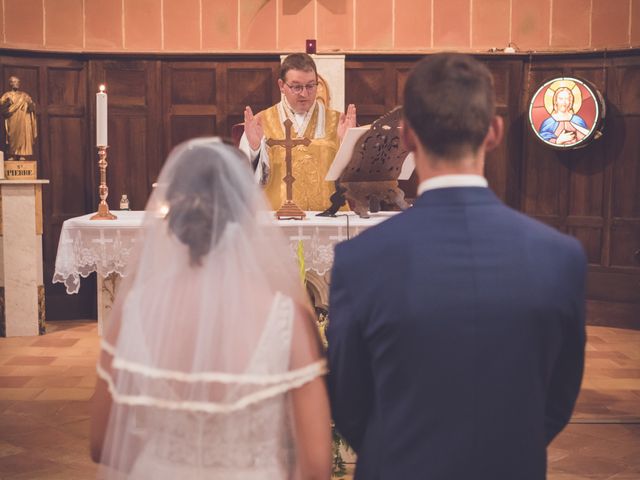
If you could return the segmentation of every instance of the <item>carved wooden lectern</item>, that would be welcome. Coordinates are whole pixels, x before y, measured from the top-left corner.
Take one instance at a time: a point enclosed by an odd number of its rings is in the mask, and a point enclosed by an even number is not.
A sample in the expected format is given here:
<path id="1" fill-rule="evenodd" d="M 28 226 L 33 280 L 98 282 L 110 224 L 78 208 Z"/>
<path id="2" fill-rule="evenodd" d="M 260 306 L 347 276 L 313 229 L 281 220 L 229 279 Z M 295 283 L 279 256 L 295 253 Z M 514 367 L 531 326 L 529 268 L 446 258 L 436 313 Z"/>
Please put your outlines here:
<path id="1" fill-rule="evenodd" d="M 375 213 L 380 210 L 382 203 L 394 205 L 403 210 L 411 206 L 404 200 L 404 192 L 398 187 L 398 179 L 408 153 L 401 144 L 400 137 L 400 121 L 402 117 L 402 110 L 400 106 L 373 122 L 370 128 L 356 143 L 350 161 L 341 174 L 336 184 L 336 193 L 331 197 L 332 207 L 318 215 L 327 216 L 333 216 L 347 199 L 352 209 L 362 218 L 369 218 L 369 212 Z"/>

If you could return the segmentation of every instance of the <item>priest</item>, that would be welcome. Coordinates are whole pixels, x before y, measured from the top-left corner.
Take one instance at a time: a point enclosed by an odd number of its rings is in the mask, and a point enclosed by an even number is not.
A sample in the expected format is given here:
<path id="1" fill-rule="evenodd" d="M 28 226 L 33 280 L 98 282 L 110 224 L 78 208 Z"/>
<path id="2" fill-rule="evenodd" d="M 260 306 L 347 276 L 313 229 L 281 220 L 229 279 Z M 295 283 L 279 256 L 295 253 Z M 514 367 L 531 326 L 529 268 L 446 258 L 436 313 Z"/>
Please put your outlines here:
<path id="1" fill-rule="evenodd" d="M 356 110 L 354 105 L 349 105 L 345 114 L 326 108 L 323 102 L 317 100 L 318 78 L 316 66 L 311 56 L 303 53 L 295 53 L 286 57 L 282 63 L 278 83 L 282 96 L 281 102 L 255 115 L 249 106 L 244 109 L 244 132 L 239 146 L 249 157 L 256 168 L 256 177 L 264 186 L 266 195 L 273 209 L 279 209 L 286 197 L 286 186 L 282 178 L 286 175 L 285 155 L 287 150 L 280 146 L 267 146 L 267 140 L 285 140 L 284 122 L 288 118 L 292 123 L 291 135 L 294 139 L 307 137 L 310 141 L 308 146 L 300 145 L 292 148 L 292 173 L 295 180 L 293 188 L 293 202 L 304 210 L 324 210 L 330 206 L 329 198 L 335 191 L 334 183 L 324 180 L 346 130 L 356 125 Z"/>

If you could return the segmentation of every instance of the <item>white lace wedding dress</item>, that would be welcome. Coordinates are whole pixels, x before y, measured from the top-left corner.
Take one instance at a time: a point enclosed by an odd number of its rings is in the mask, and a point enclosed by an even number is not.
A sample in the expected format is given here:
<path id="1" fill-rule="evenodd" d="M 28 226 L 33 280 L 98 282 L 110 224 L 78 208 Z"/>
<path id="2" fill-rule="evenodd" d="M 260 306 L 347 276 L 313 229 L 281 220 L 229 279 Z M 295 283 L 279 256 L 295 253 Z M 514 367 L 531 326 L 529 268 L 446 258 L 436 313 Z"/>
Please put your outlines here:
<path id="1" fill-rule="evenodd" d="M 144 435 L 146 446 L 138 457 L 128 478 L 161 480 L 165 479 L 188 480 L 202 479 L 247 480 L 279 480 L 293 478 L 289 470 L 294 453 L 287 393 L 258 402 L 232 413 L 216 414 L 159 409 L 141 409 L 146 418 L 139 422 L 148 426 L 139 434 Z M 278 294 L 275 299 L 265 329 L 251 360 L 249 371 L 261 374 L 286 371 L 289 360 L 293 321 L 293 304 L 290 298 Z M 282 347 L 274 351 L 274 344 Z"/>

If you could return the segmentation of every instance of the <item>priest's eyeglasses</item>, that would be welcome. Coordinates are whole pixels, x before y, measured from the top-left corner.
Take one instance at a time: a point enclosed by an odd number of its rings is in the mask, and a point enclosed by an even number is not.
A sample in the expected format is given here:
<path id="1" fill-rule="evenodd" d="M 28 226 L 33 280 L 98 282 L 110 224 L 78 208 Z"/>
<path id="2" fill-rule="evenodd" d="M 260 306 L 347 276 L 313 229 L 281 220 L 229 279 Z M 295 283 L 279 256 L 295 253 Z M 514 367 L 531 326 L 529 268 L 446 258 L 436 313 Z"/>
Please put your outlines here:
<path id="1" fill-rule="evenodd" d="M 303 90 L 305 90 L 309 93 L 313 92 L 317 87 L 319 83 L 310 83 L 305 85 L 295 84 L 294 85 L 286 84 L 293 93 L 297 94 L 301 94 Z"/>

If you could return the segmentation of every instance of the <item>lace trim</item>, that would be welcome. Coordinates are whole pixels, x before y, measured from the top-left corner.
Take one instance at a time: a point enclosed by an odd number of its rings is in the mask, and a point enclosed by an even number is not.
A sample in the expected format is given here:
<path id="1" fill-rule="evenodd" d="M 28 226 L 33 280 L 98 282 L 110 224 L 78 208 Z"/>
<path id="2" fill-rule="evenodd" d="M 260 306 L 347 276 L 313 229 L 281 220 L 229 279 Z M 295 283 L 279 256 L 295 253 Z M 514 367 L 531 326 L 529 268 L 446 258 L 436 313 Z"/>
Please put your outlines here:
<path id="1" fill-rule="evenodd" d="M 303 378 L 311 372 L 315 371 L 317 365 L 325 361 L 324 359 L 297 369 L 277 374 L 250 374 L 219 372 L 214 371 L 189 373 L 181 371 L 158 368 L 120 357 L 117 352 L 116 347 L 103 338 L 101 342 L 101 348 L 113 357 L 112 364 L 113 369 L 141 375 L 149 378 L 180 381 L 185 383 L 208 382 L 245 384 L 266 385 L 294 381 L 299 378 Z M 277 292 L 272 304 L 269 315 L 270 318 L 278 314 L 287 318 L 293 318 L 293 302 L 281 293 Z M 290 330 L 285 338 L 285 344 L 290 344 L 291 338 Z M 132 297 L 128 297 L 127 306 L 129 301 Z"/>
<path id="2" fill-rule="evenodd" d="M 175 401 L 163 399 L 147 395 L 129 395 L 119 393 L 111 375 L 98 364 L 96 369 L 98 376 L 106 382 L 114 402 L 134 406 L 144 406 L 175 410 L 209 413 L 228 413 L 240 410 L 256 403 L 273 397 L 299 387 L 322 375 L 327 374 L 326 361 L 323 359 L 295 372 L 303 370 L 309 370 L 306 374 L 245 396 L 229 404 L 225 404 L 209 402 L 187 401 Z"/>
<path id="3" fill-rule="evenodd" d="M 316 370 L 317 366 L 327 362 L 323 359 L 304 367 L 284 373 L 278 374 L 236 374 L 221 372 L 209 372 L 187 373 L 173 370 L 161 369 L 126 360 L 115 356 L 115 348 L 102 339 L 102 349 L 114 357 L 112 365 L 115 370 L 119 370 L 141 375 L 147 377 L 156 379 L 173 380 L 187 383 L 206 382 L 231 383 L 265 385 L 289 381 L 294 381 L 298 378 L 303 377 Z"/>

